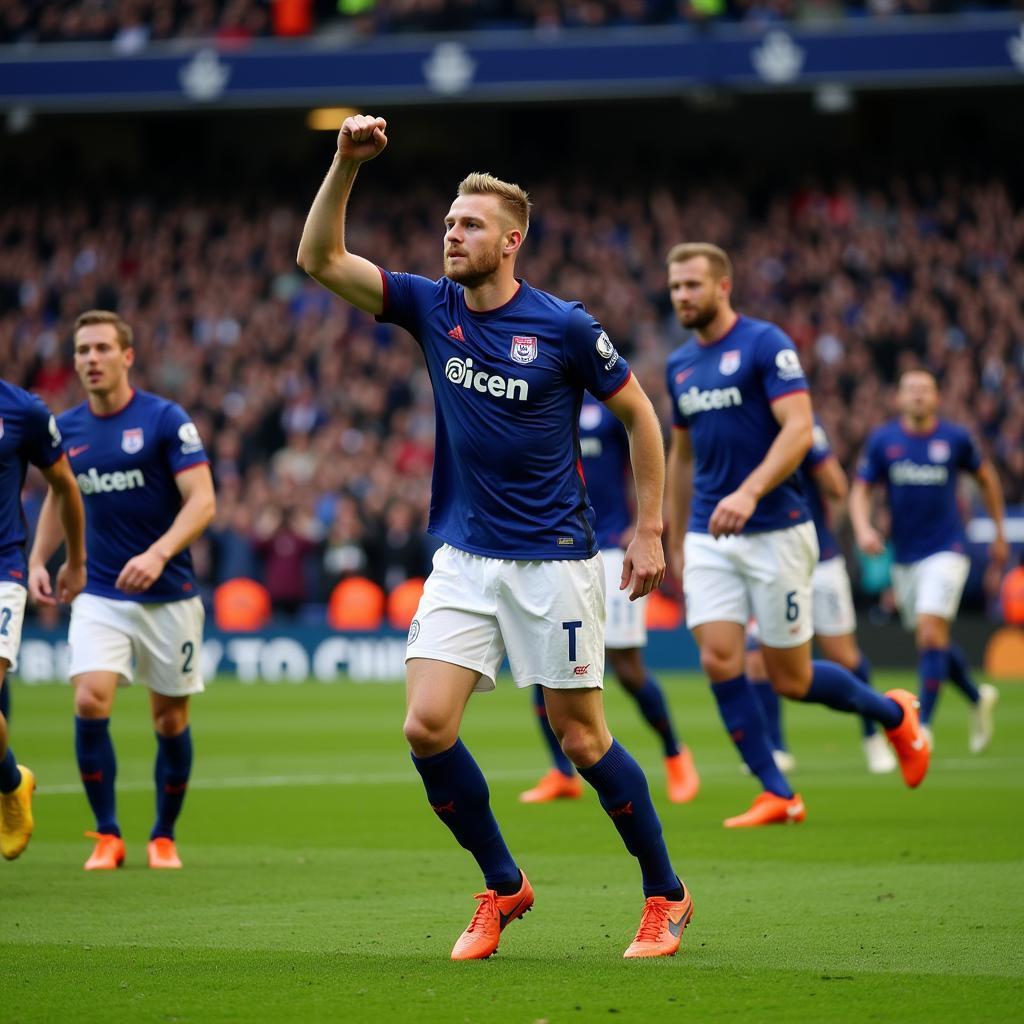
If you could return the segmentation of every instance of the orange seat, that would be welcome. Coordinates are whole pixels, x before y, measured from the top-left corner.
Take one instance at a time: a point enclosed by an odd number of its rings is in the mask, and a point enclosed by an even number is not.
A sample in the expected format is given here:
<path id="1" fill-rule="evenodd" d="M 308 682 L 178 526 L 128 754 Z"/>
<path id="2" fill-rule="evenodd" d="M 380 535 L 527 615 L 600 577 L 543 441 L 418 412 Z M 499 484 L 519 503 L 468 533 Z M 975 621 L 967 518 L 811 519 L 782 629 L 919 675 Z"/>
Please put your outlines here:
<path id="1" fill-rule="evenodd" d="M 264 627 L 271 618 L 271 601 L 269 592 L 260 582 L 244 577 L 240 577 L 225 581 L 215 589 L 213 597 L 214 616 L 217 627 L 223 631 L 234 632 L 254 632 Z"/>
<path id="2" fill-rule="evenodd" d="M 408 630 L 414 617 L 422 595 L 425 581 L 421 578 L 415 577 L 406 580 L 391 591 L 387 599 L 387 616 L 389 624 L 396 630 Z"/>
<path id="3" fill-rule="evenodd" d="M 655 589 L 650 595 L 647 603 L 646 614 L 646 623 L 648 628 L 652 630 L 676 630 L 682 625 L 682 609 L 679 603 L 663 594 Z"/>
<path id="4" fill-rule="evenodd" d="M 329 598 L 327 612 L 327 620 L 330 627 L 342 631 L 370 631 L 378 629 L 382 624 L 386 602 L 385 592 L 376 583 L 364 577 L 354 576 L 343 580 L 336 585 Z"/>
<path id="5" fill-rule="evenodd" d="M 1000 592 L 1000 602 L 1004 622 L 1009 625 L 1024 625 L 1024 566 L 1018 566 L 1007 574 L 1001 585 Z"/>

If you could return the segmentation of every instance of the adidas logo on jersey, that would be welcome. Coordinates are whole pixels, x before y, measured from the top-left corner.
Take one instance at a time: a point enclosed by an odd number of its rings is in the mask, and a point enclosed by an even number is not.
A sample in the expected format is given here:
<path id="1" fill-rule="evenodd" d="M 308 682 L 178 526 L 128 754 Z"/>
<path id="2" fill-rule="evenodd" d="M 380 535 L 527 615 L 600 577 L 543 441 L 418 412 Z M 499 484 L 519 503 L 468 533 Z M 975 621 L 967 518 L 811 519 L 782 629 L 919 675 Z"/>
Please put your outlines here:
<path id="1" fill-rule="evenodd" d="M 445 376 L 450 383 L 468 390 L 474 390 L 482 394 L 489 394 L 494 397 L 520 401 L 527 401 L 529 386 L 527 381 L 519 378 L 509 378 L 479 370 L 475 370 L 472 358 L 462 359 L 454 356 L 445 363 Z"/>
<path id="2" fill-rule="evenodd" d="M 948 467 L 943 465 L 918 464 L 908 460 L 903 460 L 891 465 L 889 472 L 890 479 L 893 484 L 900 485 L 942 486 L 948 482 L 949 476 Z"/>
<path id="3" fill-rule="evenodd" d="M 136 469 L 99 474 L 94 466 L 85 474 L 78 474 L 76 478 L 79 487 L 83 495 L 89 495 L 101 493 L 119 492 L 144 487 L 145 481 L 142 470 Z"/>
<path id="4" fill-rule="evenodd" d="M 718 388 L 706 390 L 700 390 L 694 385 L 688 390 L 681 393 L 678 398 L 678 405 L 681 412 L 684 416 L 690 416 L 696 413 L 722 409 L 742 405 L 742 395 L 738 387 Z"/>

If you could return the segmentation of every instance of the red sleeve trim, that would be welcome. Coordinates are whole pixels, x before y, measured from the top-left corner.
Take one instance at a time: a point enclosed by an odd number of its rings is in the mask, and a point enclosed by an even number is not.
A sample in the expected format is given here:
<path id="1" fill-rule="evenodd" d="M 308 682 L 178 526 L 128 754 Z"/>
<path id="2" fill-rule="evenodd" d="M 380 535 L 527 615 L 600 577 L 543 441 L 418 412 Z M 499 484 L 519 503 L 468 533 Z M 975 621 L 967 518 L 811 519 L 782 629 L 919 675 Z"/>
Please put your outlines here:
<path id="1" fill-rule="evenodd" d="M 602 402 L 606 402 L 622 390 L 629 382 L 633 375 L 631 369 L 625 379 L 609 393 L 602 398 L 601 399 Z"/>
<path id="2" fill-rule="evenodd" d="M 789 391 L 783 393 L 775 396 L 770 399 L 770 404 L 773 404 L 777 401 L 794 394 L 803 393 L 808 393 L 808 387 L 804 385 L 793 388 Z"/>

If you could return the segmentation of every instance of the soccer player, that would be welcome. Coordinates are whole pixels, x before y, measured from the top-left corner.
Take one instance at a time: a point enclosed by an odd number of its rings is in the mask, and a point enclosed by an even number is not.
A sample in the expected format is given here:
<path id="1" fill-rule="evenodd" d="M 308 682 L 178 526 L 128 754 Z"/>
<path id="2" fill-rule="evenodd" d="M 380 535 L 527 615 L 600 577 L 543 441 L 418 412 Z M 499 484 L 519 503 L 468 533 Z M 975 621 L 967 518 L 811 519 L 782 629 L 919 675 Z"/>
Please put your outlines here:
<path id="1" fill-rule="evenodd" d="M 115 808 L 116 757 L 108 728 L 117 686 L 137 679 L 148 686 L 156 739 L 156 819 L 147 849 L 149 866 L 158 869 L 182 867 L 174 842 L 174 827 L 184 800 L 192 762 L 189 697 L 203 690 L 200 660 L 204 615 L 188 549 L 214 517 L 215 501 L 211 474 L 198 431 L 178 405 L 131 386 L 128 375 L 136 357 L 131 327 L 115 313 L 95 309 L 79 316 L 74 326 L 74 364 L 88 399 L 57 418 L 63 443 L 85 502 L 90 572 L 87 585 L 73 603 L 69 633 L 71 682 L 74 688 L 76 753 L 82 782 L 96 821 L 95 846 L 84 866 L 86 870 L 111 870 L 123 864 L 126 852 Z M 42 594 L 48 586 L 45 564 L 60 542 L 49 497 L 44 504 L 30 558 L 30 590 Z"/>
<path id="2" fill-rule="evenodd" d="M 812 446 L 813 416 L 804 376 L 793 342 L 775 325 L 738 315 L 731 306 L 732 268 L 727 254 L 713 244 L 683 243 L 668 254 L 669 289 L 676 316 L 696 336 L 669 356 L 666 378 L 673 405 L 673 430 L 668 462 L 669 556 L 683 579 L 688 625 L 695 636 L 724 724 L 747 765 L 765 788 L 748 812 L 725 820 L 727 828 L 804 820 L 806 807 L 775 764 L 760 704 L 744 672 L 744 630 L 752 612 L 758 623 L 767 672 L 778 695 L 864 715 L 884 726 L 895 749 L 908 786 L 918 786 L 927 771 L 929 754 L 918 720 L 914 695 L 901 689 L 881 696 L 844 668 L 827 661 L 811 662 L 811 578 L 819 551 L 806 499 L 794 475 Z"/>
<path id="3" fill-rule="evenodd" d="M 624 689 L 634 699 L 641 714 L 663 742 L 668 798 L 674 803 L 685 803 L 696 797 L 700 783 L 690 749 L 678 741 L 662 687 L 645 666 L 643 652 L 647 639 L 645 619 L 647 596 L 633 601 L 618 586 L 622 573 L 624 545 L 629 539 L 632 516 L 628 495 L 631 470 L 629 459 L 629 438 L 621 422 L 605 406 L 587 394 L 580 409 L 579 424 L 583 474 L 596 518 L 597 543 L 604 562 L 606 602 L 605 639 L 606 657 Z M 554 767 L 532 788 L 519 795 L 524 803 L 540 803 L 562 798 L 577 798 L 582 795 L 583 785 L 549 724 L 542 686 L 533 687 L 534 706 Z"/>
<path id="4" fill-rule="evenodd" d="M 815 417 L 812 446 L 797 473 L 810 507 L 820 553 L 812 577 L 812 619 L 815 641 L 823 657 L 845 667 L 870 687 L 870 665 L 860 649 L 856 636 L 856 617 L 850 581 L 845 562 L 830 522 L 830 507 L 841 507 L 847 500 L 849 488 L 846 476 L 833 454 L 827 434 L 821 422 Z M 768 677 L 759 645 L 752 652 L 748 633 L 746 672 L 762 704 L 777 763 L 783 771 L 791 770 L 796 764 L 786 748 L 781 725 L 781 705 Z M 878 775 L 895 771 L 898 763 L 871 718 L 861 717 L 863 748 L 869 771 Z"/>
<path id="5" fill-rule="evenodd" d="M 57 587 L 60 600 L 70 602 L 85 584 L 84 512 L 76 484 L 61 447 L 61 438 L 55 419 L 42 401 L 20 388 L 0 380 L 0 693 L 7 693 L 7 673 L 16 670 L 26 599 L 27 568 L 25 559 L 26 525 L 20 498 L 29 462 L 41 469 L 56 503 L 60 528 L 67 539 L 67 559 L 58 572 Z M 34 774 L 26 766 L 18 765 L 8 741 L 7 705 L 5 700 L 0 711 L 0 855 L 11 861 L 24 852 L 33 832 L 32 796 L 35 786 Z"/>
<path id="6" fill-rule="evenodd" d="M 973 474 L 996 531 L 990 551 L 992 560 L 1002 566 L 1009 555 L 1004 529 L 1004 501 L 998 475 L 990 462 L 985 460 L 967 430 L 938 416 L 939 394 L 936 379 L 928 370 L 914 369 L 901 375 L 897 395 L 900 417 L 876 430 L 869 438 L 851 494 L 850 514 L 858 545 L 868 554 L 882 553 L 886 544 L 871 523 L 871 487 L 884 483 L 891 513 L 894 562 L 892 573 L 896 600 L 905 627 L 915 633 L 919 662 L 921 719 L 931 744 L 930 724 L 943 680 L 951 679 L 972 705 L 968 748 L 977 754 L 991 741 L 998 691 L 994 686 L 974 684 L 963 650 L 951 643 L 950 632 L 969 572 L 965 532 L 957 504 L 957 487 L 960 470 Z"/>
<path id="7" fill-rule="evenodd" d="M 661 433 L 654 409 L 606 334 L 580 304 L 560 300 L 515 278 L 515 260 L 528 228 L 529 200 L 522 188 L 478 172 L 464 178 L 443 224 L 443 277 L 437 281 L 383 270 L 345 249 L 345 209 L 358 167 L 385 149 L 385 119 L 360 114 L 345 120 L 338 138 L 338 152 L 309 212 L 296 258 L 308 273 L 354 306 L 407 329 L 422 346 L 435 392 L 436 445 L 429 530 L 442 541 L 408 637 L 405 735 L 432 809 L 479 864 L 486 882 L 477 909 L 452 951 L 453 960 L 484 959 L 497 949 L 502 929 L 533 906 L 533 889 L 508 850 L 490 806 L 487 782 L 458 733 L 466 705 L 474 690 L 491 690 L 506 650 L 517 686 L 543 685 L 548 715 L 564 751 L 591 785 L 641 869 L 646 900 L 639 930 L 625 957 L 671 956 L 692 913 L 692 901 L 672 867 L 643 772 L 606 728 L 601 693 L 604 657 L 604 574 L 579 460 L 578 417 L 584 388 L 600 399 L 627 425 L 637 492 L 637 524 L 625 554 L 621 583 L 635 600 L 657 586 L 665 570 L 660 537 L 663 469 Z"/>

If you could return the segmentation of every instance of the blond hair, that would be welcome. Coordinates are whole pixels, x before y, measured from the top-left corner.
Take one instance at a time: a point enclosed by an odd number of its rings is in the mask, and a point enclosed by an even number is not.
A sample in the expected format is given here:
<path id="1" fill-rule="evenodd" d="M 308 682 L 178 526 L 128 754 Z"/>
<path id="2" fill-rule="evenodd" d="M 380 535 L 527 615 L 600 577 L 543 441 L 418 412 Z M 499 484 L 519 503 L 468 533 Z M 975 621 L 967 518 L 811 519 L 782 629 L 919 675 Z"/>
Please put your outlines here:
<path id="1" fill-rule="evenodd" d="M 492 195 L 498 198 L 504 211 L 512 223 L 525 237 L 529 226 L 530 199 L 528 193 L 518 185 L 501 180 L 486 172 L 471 172 L 458 185 L 457 196 L 480 195 Z"/>
<path id="2" fill-rule="evenodd" d="M 684 262 L 697 257 L 703 257 L 707 259 L 713 276 L 716 280 L 725 277 L 733 280 L 733 269 L 731 261 L 726 252 L 718 246 L 711 243 L 701 242 L 679 243 L 669 251 L 667 258 L 667 265 Z"/>
<path id="3" fill-rule="evenodd" d="M 133 330 L 118 314 L 112 311 L 95 309 L 84 312 L 77 317 L 74 325 L 73 336 L 84 326 L 103 324 L 109 324 L 114 327 L 120 349 L 126 349 L 133 346 Z"/>

